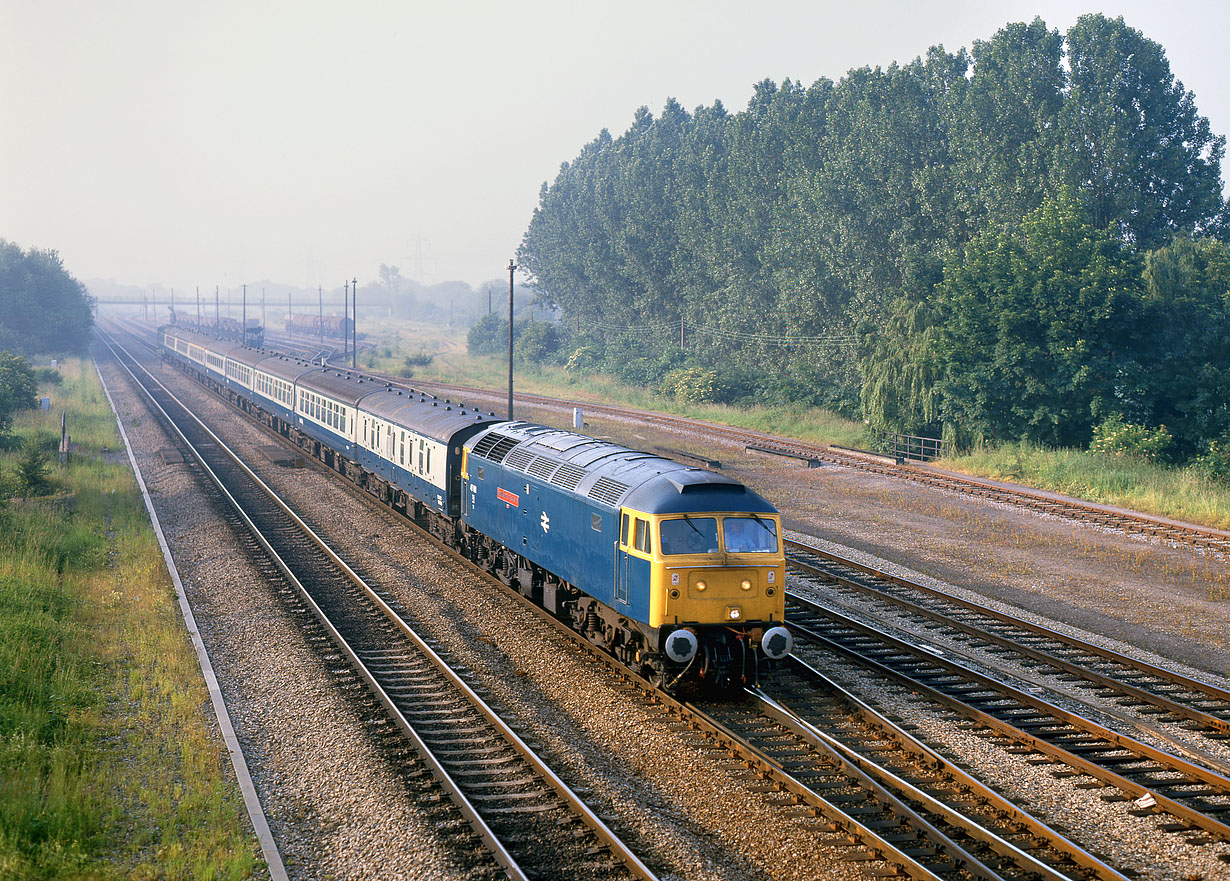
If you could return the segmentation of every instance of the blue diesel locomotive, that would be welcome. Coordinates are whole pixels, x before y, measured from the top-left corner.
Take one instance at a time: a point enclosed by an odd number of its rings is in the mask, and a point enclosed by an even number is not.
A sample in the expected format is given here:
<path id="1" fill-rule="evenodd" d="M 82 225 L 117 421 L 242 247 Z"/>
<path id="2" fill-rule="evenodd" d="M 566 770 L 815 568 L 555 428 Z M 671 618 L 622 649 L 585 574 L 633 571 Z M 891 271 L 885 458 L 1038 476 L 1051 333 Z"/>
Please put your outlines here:
<path id="1" fill-rule="evenodd" d="M 764 498 L 728 477 L 574 433 L 519 421 L 506 421 L 405 386 L 209 338 L 179 327 L 162 328 L 163 355 L 314 457 L 402 513 L 652 681 L 667 687 L 691 680 L 723 686 L 755 682 L 767 663 L 789 655 L 793 639 L 784 624 L 784 556 L 779 513 Z"/>

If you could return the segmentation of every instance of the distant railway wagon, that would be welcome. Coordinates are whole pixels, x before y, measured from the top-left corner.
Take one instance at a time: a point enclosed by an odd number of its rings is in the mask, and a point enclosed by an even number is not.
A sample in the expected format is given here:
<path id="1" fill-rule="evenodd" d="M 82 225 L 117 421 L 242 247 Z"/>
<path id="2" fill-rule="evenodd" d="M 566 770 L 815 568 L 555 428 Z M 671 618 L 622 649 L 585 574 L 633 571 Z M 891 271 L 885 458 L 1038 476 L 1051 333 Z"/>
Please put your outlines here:
<path id="1" fill-rule="evenodd" d="M 335 316 L 326 316 L 322 317 L 317 314 L 303 313 L 293 313 L 287 316 L 285 328 L 288 335 L 312 336 L 341 339 L 353 333 L 354 329 L 354 323 L 352 319 Z"/>
<path id="2" fill-rule="evenodd" d="M 653 681 L 669 686 L 692 680 L 723 685 L 754 682 L 767 666 L 791 652 L 792 638 L 784 623 L 785 569 L 779 512 L 766 500 L 734 479 L 586 436 L 520 421 L 507 421 L 399 384 L 212 339 L 180 327 L 162 328 L 163 355 L 229 397 L 231 401 L 385 503 L 406 514 L 437 537 Z"/>
<path id="3" fill-rule="evenodd" d="M 229 317 L 216 317 L 212 320 L 206 319 L 198 322 L 195 315 L 177 312 L 172 306 L 170 312 L 170 323 L 175 326 L 189 330 L 195 330 L 217 339 L 238 342 L 257 348 L 264 344 L 264 328 L 257 319 L 247 319 L 246 328 L 243 322 Z"/>

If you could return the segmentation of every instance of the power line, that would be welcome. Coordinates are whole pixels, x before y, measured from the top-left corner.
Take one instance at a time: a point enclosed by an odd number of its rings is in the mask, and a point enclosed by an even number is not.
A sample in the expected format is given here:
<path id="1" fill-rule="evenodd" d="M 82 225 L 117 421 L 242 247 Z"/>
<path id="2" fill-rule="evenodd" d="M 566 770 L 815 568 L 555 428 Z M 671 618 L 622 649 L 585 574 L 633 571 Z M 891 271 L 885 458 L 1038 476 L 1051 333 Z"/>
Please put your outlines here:
<path id="1" fill-rule="evenodd" d="M 769 345 L 839 348 L 853 347 L 859 344 L 859 337 L 852 333 L 842 333 L 807 336 L 798 336 L 730 330 L 703 325 L 684 319 L 682 323 L 690 333 L 736 342 L 752 342 Z M 638 324 L 620 324 L 591 320 L 586 320 L 588 326 L 602 330 L 617 332 L 673 332 L 680 327 L 681 321 L 667 321 Z"/>

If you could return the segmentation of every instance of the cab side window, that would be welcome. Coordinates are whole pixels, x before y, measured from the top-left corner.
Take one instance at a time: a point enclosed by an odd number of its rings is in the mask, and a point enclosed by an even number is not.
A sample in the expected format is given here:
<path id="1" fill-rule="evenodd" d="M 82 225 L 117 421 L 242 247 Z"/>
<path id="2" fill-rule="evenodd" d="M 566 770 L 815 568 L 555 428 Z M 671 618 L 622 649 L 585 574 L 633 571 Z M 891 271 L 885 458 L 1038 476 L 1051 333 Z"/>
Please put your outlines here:
<path id="1" fill-rule="evenodd" d="M 650 554 L 651 550 L 649 535 L 649 524 L 644 520 L 637 518 L 636 522 L 635 543 L 635 548 L 639 551 Z"/>
<path id="2" fill-rule="evenodd" d="M 629 531 L 630 521 L 630 516 L 626 513 L 621 514 L 620 543 L 627 547 L 630 543 L 630 535 Z"/>

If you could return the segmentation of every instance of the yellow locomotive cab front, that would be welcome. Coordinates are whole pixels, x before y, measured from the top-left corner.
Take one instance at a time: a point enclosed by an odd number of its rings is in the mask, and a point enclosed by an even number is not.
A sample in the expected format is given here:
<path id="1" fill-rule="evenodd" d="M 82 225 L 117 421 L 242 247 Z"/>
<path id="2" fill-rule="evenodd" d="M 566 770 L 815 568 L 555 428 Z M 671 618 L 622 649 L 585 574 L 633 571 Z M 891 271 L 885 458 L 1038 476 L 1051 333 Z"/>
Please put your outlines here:
<path id="1" fill-rule="evenodd" d="M 651 589 L 651 626 L 669 625 L 744 625 L 762 623 L 781 624 L 784 618 L 784 554 L 780 540 L 780 518 L 775 515 L 733 513 L 720 515 L 668 515 L 653 518 L 653 528 L 659 539 L 655 544 Z"/>

